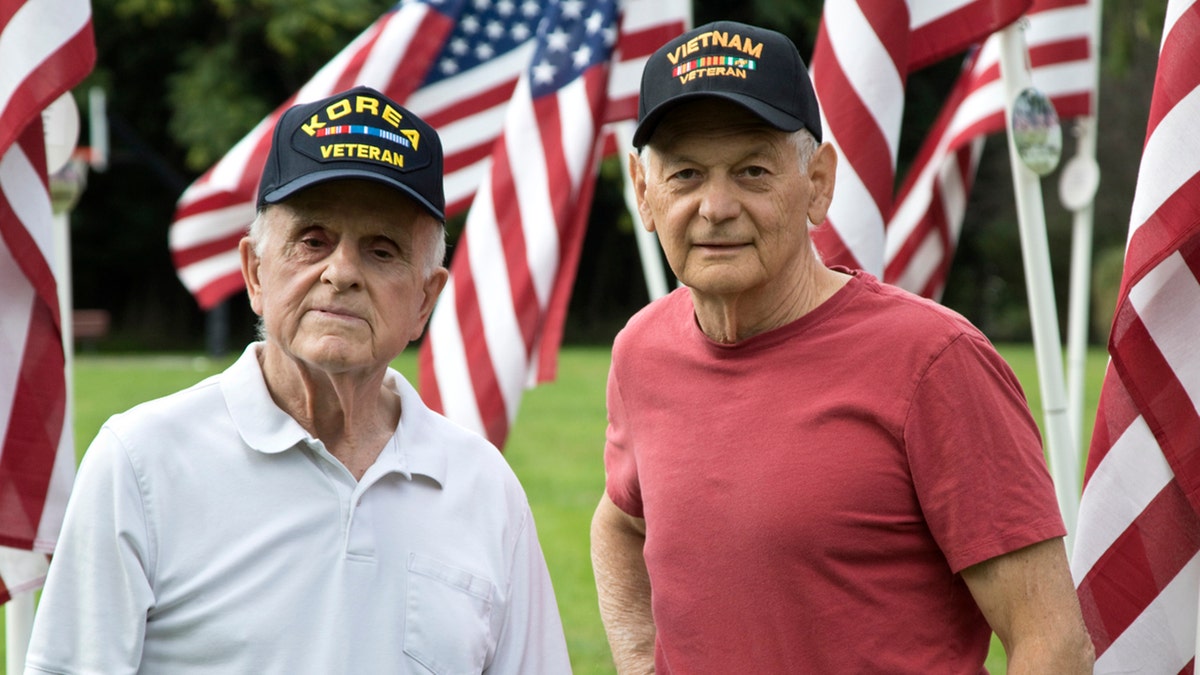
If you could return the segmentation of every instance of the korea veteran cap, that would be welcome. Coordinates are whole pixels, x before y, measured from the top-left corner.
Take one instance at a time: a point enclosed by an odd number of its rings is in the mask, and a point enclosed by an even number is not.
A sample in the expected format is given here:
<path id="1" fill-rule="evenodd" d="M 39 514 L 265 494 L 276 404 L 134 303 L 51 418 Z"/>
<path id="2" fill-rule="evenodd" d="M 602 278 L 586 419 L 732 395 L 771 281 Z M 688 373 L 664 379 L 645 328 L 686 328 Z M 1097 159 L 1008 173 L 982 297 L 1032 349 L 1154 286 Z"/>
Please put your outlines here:
<path id="1" fill-rule="evenodd" d="M 657 50 L 647 61 L 642 77 L 639 104 L 638 124 L 633 137 L 634 146 L 641 148 L 648 142 L 658 124 L 670 109 L 686 101 L 708 96 L 722 98 L 743 106 L 777 129 L 790 132 L 806 127 L 820 142 L 822 135 L 818 105 L 806 67 L 793 42 L 781 33 L 732 21 L 719 21 L 696 28 L 676 38 Z"/>
<path id="2" fill-rule="evenodd" d="M 440 140 L 434 129 L 409 111 L 372 88 L 360 86 L 328 98 L 291 107 L 278 120 L 259 185 L 258 208 L 279 202 L 310 186 L 330 180 L 353 178 L 371 180 L 396 188 L 412 198 L 440 221 L 444 220 L 443 156 Z"/>

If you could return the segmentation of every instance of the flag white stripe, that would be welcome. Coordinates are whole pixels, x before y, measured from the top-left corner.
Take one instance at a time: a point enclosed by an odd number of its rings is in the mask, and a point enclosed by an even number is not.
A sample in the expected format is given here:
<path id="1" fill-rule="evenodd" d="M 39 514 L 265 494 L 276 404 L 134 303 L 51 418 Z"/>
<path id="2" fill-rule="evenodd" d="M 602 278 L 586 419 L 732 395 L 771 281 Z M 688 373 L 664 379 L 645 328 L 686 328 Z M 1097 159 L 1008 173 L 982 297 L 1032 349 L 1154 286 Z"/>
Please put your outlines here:
<path id="1" fill-rule="evenodd" d="M 437 302 L 446 310 L 433 312 L 426 338 L 436 333 L 438 337 L 436 347 L 432 350 L 434 370 L 440 393 L 444 414 L 459 424 L 484 436 L 485 431 L 470 375 L 467 369 L 466 352 L 456 310 L 456 288 L 451 282 L 445 288 Z"/>
<path id="2" fill-rule="evenodd" d="M 832 2 L 825 5 L 823 17 L 829 37 L 829 43 L 853 89 L 870 113 L 887 142 L 891 164 L 895 165 L 903 107 L 896 102 L 904 100 L 904 78 L 862 11 L 857 2 Z M 908 64 L 898 64 L 902 68 Z"/>
<path id="3" fill-rule="evenodd" d="M 14 93 L 36 68 L 40 66 L 89 23 L 91 16 L 90 4 L 75 0 L 31 0 L 26 2 L 16 11 L 0 33 L 0 95 L 0 117 L 11 102 Z"/>
<path id="4" fill-rule="evenodd" d="M 378 89 L 385 88 L 397 70 L 397 65 L 408 51 L 418 29 L 427 12 L 423 4 L 409 4 L 400 8 L 382 28 L 378 39 L 364 61 L 358 80 Z M 349 56 L 357 51 L 351 42 L 351 47 L 342 51 Z M 327 68 L 340 73 L 341 67 L 331 63 Z M 367 38 L 365 33 L 357 39 Z"/>
<path id="5" fill-rule="evenodd" d="M 1200 169 L 1200 134 L 1195 133 L 1195 121 L 1200 118 L 1200 87 L 1191 91 L 1166 113 L 1146 143 L 1133 201 L 1129 239 L 1131 240 L 1136 232 L 1164 202 L 1174 194 L 1182 184 L 1193 177 Z"/>
<path id="6" fill-rule="evenodd" d="M 533 104 L 528 81 L 522 78 L 514 95 L 506 128 L 511 135 L 507 141 L 509 167 L 507 172 L 512 178 L 520 211 L 526 259 L 537 297 L 539 314 L 545 310 L 558 266 L 558 232 L 556 219 L 552 207 L 551 186 L 560 182 L 551 180 L 545 160 L 546 152 Z M 523 340 L 519 351 L 524 354 Z"/>
<path id="7" fill-rule="evenodd" d="M 560 142 L 570 176 L 570 194 L 573 201 L 581 182 L 589 169 L 592 159 L 592 142 L 598 135 L 598 122 L 593 118 L 586 88 L 585 79 L 581 77 L 562 88 L 556 94 L 561 117 L 572 123 L 562 125 L 562 136 Z"/>
<path id="8" fill-rule="evenodd" d="M 1199 337 L 1194 327 L 1200 327 L 1200 285 L 1179 252 L 1175 252 L 1150 270 L 1129 292 L 1130 300 L 1158 349 L 1173 371 L 1176 378 L 1187 394 L 1194 409 L 1200 402 L 1200 359 L 1195 358 Z"/>
<path id="9" fill-rule="evenodd" d="M 484 180 L 480 187 L 471 213 L 470 240 L 467 249 L 473 283 L 478 299 L 477 307 L 482 317 L 484 339 L 505 403 L 506 414 L 511 421 L 515 415 L 515 402 L 519 401 L 520 385 L 527 367 L 525 343 L 518 320 L 500 232 L 493 206 L 494 202 L 493 187 L 490 180 Z M 446 305 L 446 310 L 454 310 L 454 306 Z"/>
<path id="10" fill-rule="evenodd" d="M 913 30 L 921 28 L 928 24 L 961 10 L 967 6 L 979 0 L 911 0 L 909 4 L 910 8 L 910 25 Z"/>
<path id="11" fill-rule="evenodd" d="M 837 198 L 832 201 L 827 215 L 848 250 L 852 251 L 864 269 L 882 270 L 884 219 L 867 187 L 848 164 L 840 162 L 837 171 Z M 845 156 L 838 140 L 831 135 L 825 139 L 834 147 L 839 157 Z M 839 226 L 839 222 L 856 223 L 856 227 L 846 228 Z M 822 112 L 822 124 L 827 130 L 828 126 Z"/>
<path id="12" fill-rule="evenodd" d="M 1162 38 L 1160 44 L 1160 52 L 1168 37 L 1181 16 L 1191 9 L 1196 0 L 1168 0 L 1164 21 L 1164 27 L 1162 33 Z"/>
<path id="13" fill-rule="evenodd" d="M 1119 436 L 1088 480 L 1088 485 L 1081 497 L 1075 550 L 1071 559 L 1072 574 L 1077 584 L 1081 582 L 1087 573 L 1172 479 L 1173 474 L 1143 417 L 1139 415 Z"/>
<path id="14" fill-rule="evenodd" d="M 189 265 L 180 268 L 177 272 L 185 286 L 191 288 L 198 288 L 203 286 L 231 273 L 240 272 L 241 266 L 239 251 L 235 248 L 203 259 Z"/>
<path id="15" fill-rule="evenodd" d="M 57 276 L 61 271 L 56 268 L 56 256 L 54 250 L 52 212 L 50 198 L 38 172 L 18 143 L 14 144 L 0 161 L 0 178 L 4 185 L 4 191 L 9 197 L 9 203 L 19 221 L 24 224 L 41 255 Z"/>
<path id="16" fill-rule="evenodd" d="M 11 580 L 22 580 L 16 584 L 6 584 L 7 590 L 13 595 L 40 587 L 44 581 L 48 568 L 48 560 L 44 554 L 32 554 L 26 550 L 0 546 L 0 579 Z"/>
<path id="17" fill-rule="evenodd" d="M 173 249 L 185 249 L 229 236 L 245 230 L 246 225 L 255 217 L 255 206 L 251 203 L 244 202 L 224 208 L 207 211 L 179 220 L 167 233 Z"/>
<path id="18" fill-rule="evenodd" d="M 444 189 L 447 204 L 453 204 L 459 201 L 471 198 L 491 167 L 492 159 L 490 155 L 445 176 Z"/>

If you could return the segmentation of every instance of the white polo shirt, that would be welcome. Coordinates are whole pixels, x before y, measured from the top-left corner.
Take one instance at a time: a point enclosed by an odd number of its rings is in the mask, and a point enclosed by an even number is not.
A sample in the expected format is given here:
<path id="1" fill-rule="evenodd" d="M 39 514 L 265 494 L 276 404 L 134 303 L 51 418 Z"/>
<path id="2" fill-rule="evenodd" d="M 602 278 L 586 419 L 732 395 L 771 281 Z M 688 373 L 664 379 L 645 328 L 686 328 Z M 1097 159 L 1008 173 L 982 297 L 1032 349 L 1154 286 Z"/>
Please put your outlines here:
<path id="1" fill-rule="evenodd" d="M 82 462 L 36 617 L 26 670 L 32 673 L 160 673 L 181 674 L 570 673 L 570 667 L 555 598 L 524 492 L 500 453 L 486 441 L 429 410 L 402 375 L 390 369 L 385 384 L 401 397 L 402 415 L 394 436 L 360 481 L 270 399 L 252 344 L 229 369 L 188 389 L 112 417 L 100 431 Z"/>

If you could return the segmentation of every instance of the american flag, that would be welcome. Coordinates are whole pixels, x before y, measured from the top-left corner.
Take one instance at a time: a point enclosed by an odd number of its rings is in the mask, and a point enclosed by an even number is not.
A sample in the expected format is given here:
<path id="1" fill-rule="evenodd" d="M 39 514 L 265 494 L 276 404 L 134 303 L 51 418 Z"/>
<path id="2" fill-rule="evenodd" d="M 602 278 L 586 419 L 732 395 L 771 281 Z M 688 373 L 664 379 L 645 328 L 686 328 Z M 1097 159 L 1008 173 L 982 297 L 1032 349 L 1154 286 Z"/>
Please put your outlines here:
<path id="1" fill-rule="evenodd" d="M 999 70 L 999 38 L 993 34 L 970 58 L 907 175 L 887 220 L 884 259 L 884 280 L 935 300 L 942 294 L 966 211 L 967 201 L 986 136 L 1005 130 L 1003 85 Z M 1034 86 L 1051 98 L 1061 119 L 1090 115 L 1097 63 L 1090 46 L 1090 32 L 1097 8 L 1086 0 L 1036 0 L 1028 13 L 1025 34 Z"/>
<path id="2" fill-rule="evenodd" d="M 1195 0 L 1169 0 L 1147 130 L 1132 209 L 1120 295 L 1109 341 L 1110 355 L 1086 469 L 1072 569 L 1084 615 L 1097 655 L 1095 672 L 1189 673 L 1194 672 L 1200 585 L 1200 350 L 1196 347 L 1200 329 L 1200 141 L 1194 126 L 1200 115 L 1200 7 Z"/>
<path id="3" fill-rule="evenodd" d="M 379 18 L 197 180 L 181 195 L 169 234 L 169 244 L 179 278 L 203 308 L 210 308 L 243 289 L 237 245 L 254 216 L 256 190 L 275 121 L 289 106 L 325 97 L 359 84 L 372 86 L 405 106 L 437 128 L 444 143 L 448 218 L 466 211 L 491 163 L 491 152 L 502 127 L 518 78 L 532 58 L 538 26 L 554 3 L 543 0 L 404 0 Z M 656 47 L 682 31 L 678 10 L 681 0 L 624 0 L 620 3 L 621 19 L 607 109 L 610 120 L 635 116 L 640 66 Z"/>
<path id="4" fill-rule="evenodd" d="M 74 472 L 74 446 L 68 410 L 64 347 L 61 322 L 69 307 L 60 307 L 55 266 L 53 248 L 53 222 L 41 111 L 85 77 L 96 61 L 89 2 L 78 0 L 0 1 L 0 141 L 0 291 L 4 298 L 0 305 L 0 576 L 0 601 L 40 585 L 45 572 L 47 553 L 53 551 Z"/>
<path id="5" fill-rule="evenodd" d="M 839 159 L 837 190 L 824 225 L 813 234 L 826 263 L 847 265 L 883 277 L 885 223 L 892 206 L 906 79 L 910 72 L 963 50 L 1019 17 L 1030 6 L 1030 0 L 910 0 L 903 2 L 876 0 L 843 0 L 825 3 L 811 64 L 814 87 L 820 101 L 826 138 L 838 149 Z"/>
<path id="6" fill-rule="evenodd" d="M 625 55 L 639 58 L 622 72 L 609 72 L 617 39 L 617 15 L 613 0 L 565 0 L 552 6 L 538 34 L 534 54 L 509 106 L 503 134 L 490 151 L 491 169 L 468 216 L 464 234 L 458 243 L 448 284 L 433 315 L 420 355 L 421 392 L 431 406 L 502 447 L 526 385 L 552 378 L 562 327 L 586 225 L 604 121 L 634 116 L 638 83 L 645 57 L 685 28 L 686 3 L 634 3 L 625 11 L 626 30 L 632 16 L 639 26 L 655 26 L 655 33 L 637 41 Z M 633 97 L 615 97 L 614 86 Z"/>

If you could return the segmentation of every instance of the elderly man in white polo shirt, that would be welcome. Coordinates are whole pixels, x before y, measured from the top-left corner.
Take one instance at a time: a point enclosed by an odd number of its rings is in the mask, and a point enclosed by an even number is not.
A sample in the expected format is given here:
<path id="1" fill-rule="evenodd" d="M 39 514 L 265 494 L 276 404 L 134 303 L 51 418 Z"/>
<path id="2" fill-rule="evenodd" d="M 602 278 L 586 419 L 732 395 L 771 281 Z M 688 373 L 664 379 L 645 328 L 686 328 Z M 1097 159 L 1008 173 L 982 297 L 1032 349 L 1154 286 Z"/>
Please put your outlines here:
<path id="1" fill-rule="evenodd" d="M 495 447 L 426 408 L 409 382 L 387 365 L 422 331 L 446 279 L 441 145 L 433 128 L 378 92 L 364 87 L 287 110 L 277 125 L 259 189 L 258 216 L 239 248 L 251 306 L 261 317 L 261 335 L 227 371 L 183 391 L 115 416 L 105 424 L 85 456 L 38 612 L 27 663 L 29 673 L 513 673 L 569 673 L 570 667 L 553 592 L 523 489 Z"/>

